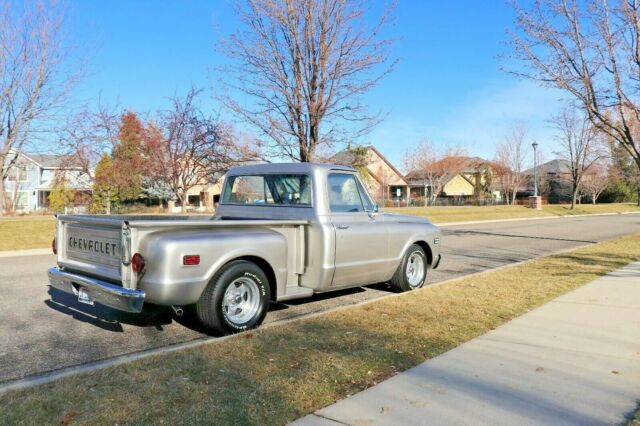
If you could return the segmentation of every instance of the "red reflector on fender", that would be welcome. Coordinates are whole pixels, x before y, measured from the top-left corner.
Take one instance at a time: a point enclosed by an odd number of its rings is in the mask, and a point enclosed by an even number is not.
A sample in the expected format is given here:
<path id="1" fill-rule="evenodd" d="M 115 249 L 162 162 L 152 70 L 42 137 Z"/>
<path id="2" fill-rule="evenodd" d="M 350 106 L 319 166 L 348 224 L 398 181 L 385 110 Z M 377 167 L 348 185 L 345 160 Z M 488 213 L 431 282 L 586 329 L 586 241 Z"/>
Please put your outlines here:
<path id="1" fill-rule="evenodd" d="M 192 266 L 199 265 L 200 261 L 200 255 L 187 255 L 183 256 L 183 265 L 188 266 Z"/>

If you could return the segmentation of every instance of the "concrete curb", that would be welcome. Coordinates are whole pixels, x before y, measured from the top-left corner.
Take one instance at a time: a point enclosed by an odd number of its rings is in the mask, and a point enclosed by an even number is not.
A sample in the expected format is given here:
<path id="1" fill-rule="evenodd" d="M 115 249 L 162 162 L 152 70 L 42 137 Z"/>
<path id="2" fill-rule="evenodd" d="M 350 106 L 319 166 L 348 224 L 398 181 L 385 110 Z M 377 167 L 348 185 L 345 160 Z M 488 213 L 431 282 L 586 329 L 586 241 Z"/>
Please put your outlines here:
<path id="1" fill-rule="evenodd" d="M 279 326 L 310 319 L 324 315 L 366 305 L 383 300 L 402 296 L 406 293 L 391 293 L 391 294 L 348 305 L 339 306 L 326 310 L 263 325 L 259 329 L 221 337 L 206 337 L 172 345 L 118 356 L 94 362 L 59 369 L 11 381 L 0 383 L 0 395 L 7 392 L 45 384 L 68 377 L 128 363 L 149 357 L 174 352 L 180 350 L 194 348 L 210 343 L 214 344 L 235 338 L 241 338 L 245 332 L 259 333 L 272 327 Z M 558 251 L 551 254 L 505 265 L 433 283 L 425 287 L 426 290 L 443 285 L 450 284 L 467 278 L 518 266 L 543 258 L 581 249 L 601 243 L 584 244 L 580 246 Z"/>

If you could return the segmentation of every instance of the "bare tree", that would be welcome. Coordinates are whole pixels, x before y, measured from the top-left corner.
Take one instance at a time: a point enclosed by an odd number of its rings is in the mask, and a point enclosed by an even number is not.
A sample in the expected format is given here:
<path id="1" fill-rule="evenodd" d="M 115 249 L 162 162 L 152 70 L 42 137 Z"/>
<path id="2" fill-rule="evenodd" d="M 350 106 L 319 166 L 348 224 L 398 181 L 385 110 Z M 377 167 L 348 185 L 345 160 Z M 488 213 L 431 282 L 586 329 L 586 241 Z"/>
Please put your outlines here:
<path id="1" fill-rule="evenodd" d="M 516 196 L 521 187 L 524 177 L 523 172 L 526 155 L 526 129 L 523 123 L 516 122 L 512 124 L 508 132 L 503 141 L 496 146 L 496 150 L 494 162 L 497 165 L 496 172 L 498 179 L 499 185 L 502 189 L 508 204 L 515 204 Z"/>
<path id="2" fill-rule="evenodd" d="M 607 168 L 599 164 L 595 164 L 585 172 L 581 185 L 580 191 L 581 193 L 590 197 L 592 204 L 596 204 L 598 198 L 612 183 L 612 179 Z"/>
<path id="3" fill-rule="evenodd" d="M 365 2 L 358 0 L 247 0 L 245 8 L 238 4 L 237 9 L 245 28 L 231 37 L 224 45 L 224 53 L 230 57 L 232 64 L 222 70 L 230 78 L 220 84 L 237 96 L 228 93 L 219 95 L 219 100 L 243 120 L 249 123 L 270 141 L 274 154 L 305 162 L 313 161 L 319 146 L 354 139 L 369 131 L 381 118 L 380 114 L 368 115 L 362 102 L 362 96 L 379 82 L 381 78 L 393 69 L 395 62 L 388 65 L 388 49 L 392 41 L 380 38 L 380 31 L 387 24 L 392 7 L 387 9 L 371 29 L 365 25 Z"/>
<path id="4" fill-rule="evenodd" d="M 195 186 L 205 183 L 215 183 L 233 165 L 258 158 L 259 154 L 254 144 L 238 142 L 232 127 L 212 117 L 206 116 L 199 107 L 196 99 L 201 91 L 192 89 L 183 97 L 176 96 L 172 100 L 172 109 L 160 113 L 157 124 L 148 126 L 146 138 L 146 154 L 149 159 L 149 174 L 167 185 L 180 202 L 182 211 L 186 211 L 186 199 L 188 191 Z"/>
<path id="5" fill-rule="evenodd" d="M 514 0 L 514 7 L 517 14 L 517 31 L 512 32 L 512 43 L 515 57 L 523 62 L 524 67 L 511 72 L 563 91 L 583 109 L 589 119 L 596 128 L 616 141 L 632 156 L 640 172 L 640 136 L 632 129 L 640 120 L 640 106 L 637 102 L 637 94 L 640 87 L 640 2 L 636 0 L 622 0 L 611 6 L 607 0 L 536 0 L 527 7 L 522 7 Z"/>
<path id="6" fill-rule="evenodd" d="M 5 179 L 29 139 L 39 131 L 38 127 L 52 118 L 52 114 L 65 98 L 78 75 L 63 68 L 68 55 L 68 50 L 63 43 L 62 13 L 55 3 L 43 0 L 34 3 L 25 2 L 23 7 L 16 7 L 9 2 L 4 2 L 0 9 L 0 216 L 4 210 Z"/>
<path id="7" fill-rule="evenodd" d="M 111 152 L 118 143 L 118 133 L 120 122 L 120 113 L 114 108 L 106 106 L 99 102 L 96 109 L 85 106 L 75 113 L 67 116 L 59 132 L 60 139 L 59 143 L 62 149 L 68 154 L 65 158 L 74 165 L 81 167 L 83 173 L 87 175 L 91 181 L 95 178 L 95 166 L 105 152 Z"/>
<path id="8" fill-rule="evenodd" d="M 557 139 L 560 149 L 556 154 L 569 163 L 570 169 L 570 176 L 572 192 L 571 203 L 571 209 L 574 209 L 579 196 L 580 186 L 584 176 L 589 170 L 589 169 L 606 156 L 606 152 L 602 139 L 588 118 L 579 116 L 574 108 L 565 108 L 557 115 L 552 118 L 551 122 L 559 132 Z"/>
<path id="9" fill-rule="evenodd" d="M 404 166 L 406 170 L 409 170 L 409 174 L 413 179 L 422 180 L 425 187 L 425 205 L 429 204 L 434 205 L 447 183 L 455 176 L 463 172 L 467 161 L 467 154 L 461 147 L 449 148 L 439 150 L 427 141 L 422 141 L 417 146 L 406 153 L 404 159 Z"/>

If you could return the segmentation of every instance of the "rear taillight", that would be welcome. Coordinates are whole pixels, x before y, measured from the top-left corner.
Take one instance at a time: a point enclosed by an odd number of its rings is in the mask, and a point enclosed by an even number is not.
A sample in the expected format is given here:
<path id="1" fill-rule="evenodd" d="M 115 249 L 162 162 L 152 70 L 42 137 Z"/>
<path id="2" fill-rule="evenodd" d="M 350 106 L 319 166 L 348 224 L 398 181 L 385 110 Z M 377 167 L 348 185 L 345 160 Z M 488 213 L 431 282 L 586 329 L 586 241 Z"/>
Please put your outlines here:
<path id="1" fill-rule="evenodd" d="M 144 269 L 145 265 L 145 261 L 143 257 L 140 253 L 135 253 L 132 258 L 131 263 L 132 269 L 135 274 L 139 273 Z"/>
<path id="2" fill-rule="evenodd" d="M 56 238 L 54 238 L 51 245 L 52 251 L 54 255 L 57 255 L 57 247 Z"/>

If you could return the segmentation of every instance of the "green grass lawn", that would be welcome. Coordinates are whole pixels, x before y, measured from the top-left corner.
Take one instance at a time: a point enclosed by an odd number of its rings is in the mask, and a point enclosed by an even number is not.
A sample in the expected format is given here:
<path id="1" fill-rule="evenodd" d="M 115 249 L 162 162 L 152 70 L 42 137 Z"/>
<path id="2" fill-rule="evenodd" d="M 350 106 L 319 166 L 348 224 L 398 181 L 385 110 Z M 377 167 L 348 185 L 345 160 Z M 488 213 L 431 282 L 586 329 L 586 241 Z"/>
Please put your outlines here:
<path id="1" fill-rule="evenodd" d="M 557 216 L 608 213 L 640 212 L 640 208 L 636 204 L 626 203 L 618 203 L 614 204 L 601 204 L 593 205 L 589 204 L 577 205 L 575 209 L 570 211 L 570 205 L 545 205 L 542 210 L 536 210 L 523 206 L 475 206 L 429 207 L 385 208 L 385 212 L 401 213 L 427 217 L 435 223 L 456 222 L 483 220 L 491 220 Z"/>
<path id="2" fill-rule="evenodd" d="M 588 247 L 538 259 L 516 266 L 460 279 L 444 285 L 431 287 L 285 324 L 277 324 L 191 349 L 149 357 L 127 364 L 70 377 L 44 385 L 10 392 L 0 396 L 0 424 L 257 424 L 284 424 L 378 383 L 400 372 L 447 351 L 577 287 L 640 258 L 640 234 L 609 241 Z"/>
<path id="3" fill-rule="evenodd" d="M 0 251 L 41 248 L 49 248 L 54 237 L 55 221 L 53 216 L 25 216 L 27 217 L 4 218 L 0 218 Z"/>

